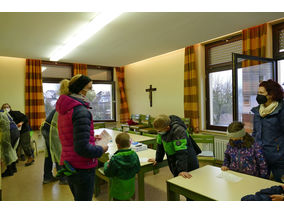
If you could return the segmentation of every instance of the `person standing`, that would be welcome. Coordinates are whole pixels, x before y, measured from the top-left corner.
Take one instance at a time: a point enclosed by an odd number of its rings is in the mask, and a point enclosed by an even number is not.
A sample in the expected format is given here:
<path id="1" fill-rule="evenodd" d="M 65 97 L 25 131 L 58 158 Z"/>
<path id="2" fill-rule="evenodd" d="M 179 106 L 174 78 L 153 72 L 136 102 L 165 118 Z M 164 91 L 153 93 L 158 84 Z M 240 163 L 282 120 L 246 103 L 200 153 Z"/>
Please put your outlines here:
<path id="1" fill-rule="evenodd" d="M 253 125 L 253 131 L 252 135 L 255 139 L 255 141 L 261 144 L 263 148 L 263 153 L 268 165 L 268 174 L 272 173 L 274 177 L 275 181 L 282 182 L 280 177 L 284 177 L 284 111 L 283 92 L 283 88 L 276 82 L 271 79 L 267 81 L 262 81 L 259 85 L 258 91 L 256 99 L 259 105 L 251 110 L 254 114 Z"/>
<path id="2" fill-rule="evenodd" d="M 58 113 L 58 132 L 62 147 L 60 165 L 67 165 L 73 167 L 74 173 L 67 178 L 70 189 L 76 201 L 91 201 L 93 196 L 94 188 L 95 167 L 96 167 L 98 163 L 97 159 L 108 149 L 108 146 L 100 146 L 96 145 L 96 140 L 98 140 L 94 135 L 94 128 L 92 115 L 89 109 L 89 105 L 95 97 L 95 93 L 92 89 L 92 81 L 89 77 L 79 74 L 73 77 L 70 81 L 66 79 L 61 82 L 60 89 L 60 96 L 56 104 L 56 110 Z"/>
<path id="3" fill-rule="evenodd" d="M 24 114 L 19 111 L 13 111 L 11 107 L 8 103 L 6 103 L 2 105 L 2 108 L 6 110 L 10 114 L 17 126 L 20 131 L 20 139 L 19 143 L 23 149 L 28 158 L 25 164 L 25 166 L 29 166 L 33 164 L 34 160 L 34 151 L 31 145 L 31 138 L 30 133 L 31 129 L 29 124 L 28 121 L 28 117 Z"/>

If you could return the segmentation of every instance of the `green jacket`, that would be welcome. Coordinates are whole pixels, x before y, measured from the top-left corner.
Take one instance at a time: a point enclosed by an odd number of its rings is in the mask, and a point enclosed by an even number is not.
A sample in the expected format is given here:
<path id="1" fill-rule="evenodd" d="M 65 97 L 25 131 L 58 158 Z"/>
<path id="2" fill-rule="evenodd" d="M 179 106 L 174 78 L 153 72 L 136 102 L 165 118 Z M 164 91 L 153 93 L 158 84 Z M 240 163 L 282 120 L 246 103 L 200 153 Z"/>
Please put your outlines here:
<path id="1" fill-rule="evenodd" d="M 111 195 L 114 198 L 120 200 L 129 200 L 133 195 L 135 191 L 135 175 L 139 172 L 140 168 L 140 163 L 139 159 L 137 155 L 133 150 L 129 149 L 121 149 L 114 153 L 110 161 L 104 164 L 104 172 L 107 177 L 110 177 Z"/>

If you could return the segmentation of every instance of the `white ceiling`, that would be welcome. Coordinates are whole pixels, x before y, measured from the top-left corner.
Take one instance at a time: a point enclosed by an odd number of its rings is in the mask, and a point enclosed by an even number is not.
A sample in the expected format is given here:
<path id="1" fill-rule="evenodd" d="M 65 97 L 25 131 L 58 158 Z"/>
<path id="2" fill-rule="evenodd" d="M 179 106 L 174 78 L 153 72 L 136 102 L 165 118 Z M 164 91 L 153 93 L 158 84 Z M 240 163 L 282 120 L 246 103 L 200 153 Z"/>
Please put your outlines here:
<path id="1" fill-rule="evenodd" d="M 284 17 L 284 13 L 268 12 L 223 13 L 219 12 L 212 13 L 198 12 L 130 12 L 123 14 L 100 31 L 84 43 L 79 46 L 60 61 L 73 63 L 75 62 L 95 65 L 114 66 L 122 66 L 182 48 L 187 46 L 205 41 L 270 21 Z M 75 31 L 94 17 L 94 13 L 85 12 L 80 12 L 72 13 L 68 12 L 56 13 L 2 13 L 0 15 L 0 56 L 6 56 L 49 60 L 50 55 L 58 46 L 63 44 Z"/>

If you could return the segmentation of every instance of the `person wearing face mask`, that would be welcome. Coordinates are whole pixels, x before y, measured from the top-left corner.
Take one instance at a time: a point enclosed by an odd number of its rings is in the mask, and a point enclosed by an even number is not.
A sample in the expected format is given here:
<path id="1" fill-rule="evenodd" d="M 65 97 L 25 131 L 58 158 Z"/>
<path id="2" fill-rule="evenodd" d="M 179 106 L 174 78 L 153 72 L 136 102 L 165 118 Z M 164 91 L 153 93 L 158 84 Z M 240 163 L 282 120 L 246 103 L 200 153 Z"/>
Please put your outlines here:
<path id="1" fill-rule="evenodd" d="M 56 104 L 56 110 L 58 113 L 58 131 L 59 137 L 62 147 L 60 165 L 64 166 L 68 169 L 72 171 L 71 175 L 67 176 L 67 180 L 75 201 L 91 201 L 93 196 L 94 188 L 95 167 L 96 167 L 98 163 L 97 158 L 101 157 L 103 153 L 107 151 L 108 146 L 100 146 L 96 145 L 96 140 L 98 140 L 94 135 L 94 128 L 92 115 L 89 109 L 89 104 L 95 96 L 92 90 L 92 81 L 89 77 L 79 74 L 72 77 L 70 81 L 66 79 L 61 82 L 60 89 L 60 96 Z"/>
<path id="2" fill-rule="evenodd" d="M 240 122 L 234 121 L 228 126 L 227 133 L 230 139 L 225 152 L 224 153 L 224 160 L 223 165 L 221 168 L 222 171 L 232 170 L 238 172 L 260 177 L 264 178 L 268 178 L 267 171 L 267 164 L 264 158 L 261 145 L 255 142 L 253 137 L 247 133 L 244 128 L 244 124 Z"/>
<path id="3" fill-rule="evenodd" d="M 157 140 L 157 144 L 156 159 L 149 159 L 150 162 L 153 162 L 153 165 L 163 161 L 164 155 L 166 154 L 170 170 L 174 176 L 181 176 L 185 178 L 190 178 L 191 176 L 188 172 L 193 170 L 199 168 L 199 162 L 198 164 L 197 154 L 193 146 L 193 140 L 187 132 L 187 128 L 182 119 L 177 116 L 173 115 L 169 116 L 165 115 L 159 115 L 153 122 L 154 127 L 158 132 Z"/>
<path id="4" fill-rule="evenodd" d="M 31 145 L 31 138 L 30 134 L 31 128 L 28 121 L 28 117 L 24 114 L 19 111 L 12 110 L 10 105 L 7 103 L 5 104 L 3 104 L 2 107 L 5 111 L 7 111 L 10 116 L 11 116 L 13 121 L 16 125 L 17 127 L 20 131 L 20 139 L 19 144 L 23 150 L 25 154 L 28 158 L 25 164 L 25 166 L 29 166 L 33 164 L 35 160 L 34 159 L 34 151 Z M 16 132 L 18 131 L 13 128 L 12 129 L 13 133 L 15 133 L 11 135 L 17 134 Z M 14 146 L 14 141 L 18 141 L 16 139 L 12 139 L 12 145 Z"/>
<path id="5" fill-rule="evenodd" d="M 283 88 L 276 82 L 272 80 L 267 80 L 269 81 L 264 81 L 259 84 L 258 93 L 256 99 L 259 105 L 251 110 L 254 114 L 253 125 L 253 131 L 252 135 L 256 142 L 260 143 L 263 147 L 263 153 L 268 165 L 268 174 L 272 173 L 275 181 L 282 182 L 280 177 L 284 176 L 284 115 Z"/>

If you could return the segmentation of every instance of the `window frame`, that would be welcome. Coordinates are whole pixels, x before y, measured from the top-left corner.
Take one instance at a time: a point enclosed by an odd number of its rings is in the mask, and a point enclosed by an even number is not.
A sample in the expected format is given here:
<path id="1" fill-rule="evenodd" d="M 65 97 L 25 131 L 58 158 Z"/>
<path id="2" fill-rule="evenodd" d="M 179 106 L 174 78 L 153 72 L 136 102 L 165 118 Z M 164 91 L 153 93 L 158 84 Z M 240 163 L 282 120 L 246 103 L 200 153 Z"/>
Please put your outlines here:
<path id="1" fill-rule="evenodd" d="M 209 78 L 209 74 L 211 73 L 223 71 L 228 70 L 232 70 L 233 73 L 232 64 L 232 60 L 231 62 L 227 62 L 215 65 L 209 65 L 209 50 L 214 47 L 238 41 L 238 40 L 242 40 L 242 34 L 239 34 L 232 37 L 216 41 L 217 42 L 210 43 L 205 45 L 205 78 L 206 98 L 206 129 L 209 130 L 226 131 L 227 128 L 222 126 L 211 125 L 210 122 L 210 97 Z M 233 78 L 232 80 L 232 87 L 233 87 Z M 232 92 L 233 92 L 233 88 L 232 88 Z M 233 114 L 233 109 L 232 112 Z"/>
<path id="2" fill-rule="evenodd" d="M 107 81 L 108 80 L 92 80 L 92 83 L 95 84 L 111 84 L 112 86 L 112 92 L 113 98 L 112 102 L 113 106 L 113 115 L 114 119 L 110 120 L 93 120 L 94 123 L 99 122 L 116 122 L 117 120 L 116 107 L 117 109 L 116 102 L 117 104 L 116 97 L 116 91 L 114 77 L 114 67 L 103 66 L 97 65 L 87 65 L 87 69 L 99 69 L 111 72 L 111 80 Z M 57 66 L 61 66 L 70 67 L 71 77 L 71 79 L 74 75 L 73 63 L 60 62 L 58 62 L 46 61 L 42 60 L 42 65 Z M 59 82 L 66 78 L 42 78 L 42 83 L 61 83 Z"/>
<path id="3" fill-rule="evenodd" d="M 274 24 L 272 28 L 273 34 L 273 57 L 275 60 L 279 60 L 284 59 L 284 52 L 279 53 L 279 31 L 284 30 L 284 22 L 280 23 L 275 25 Z"/>

